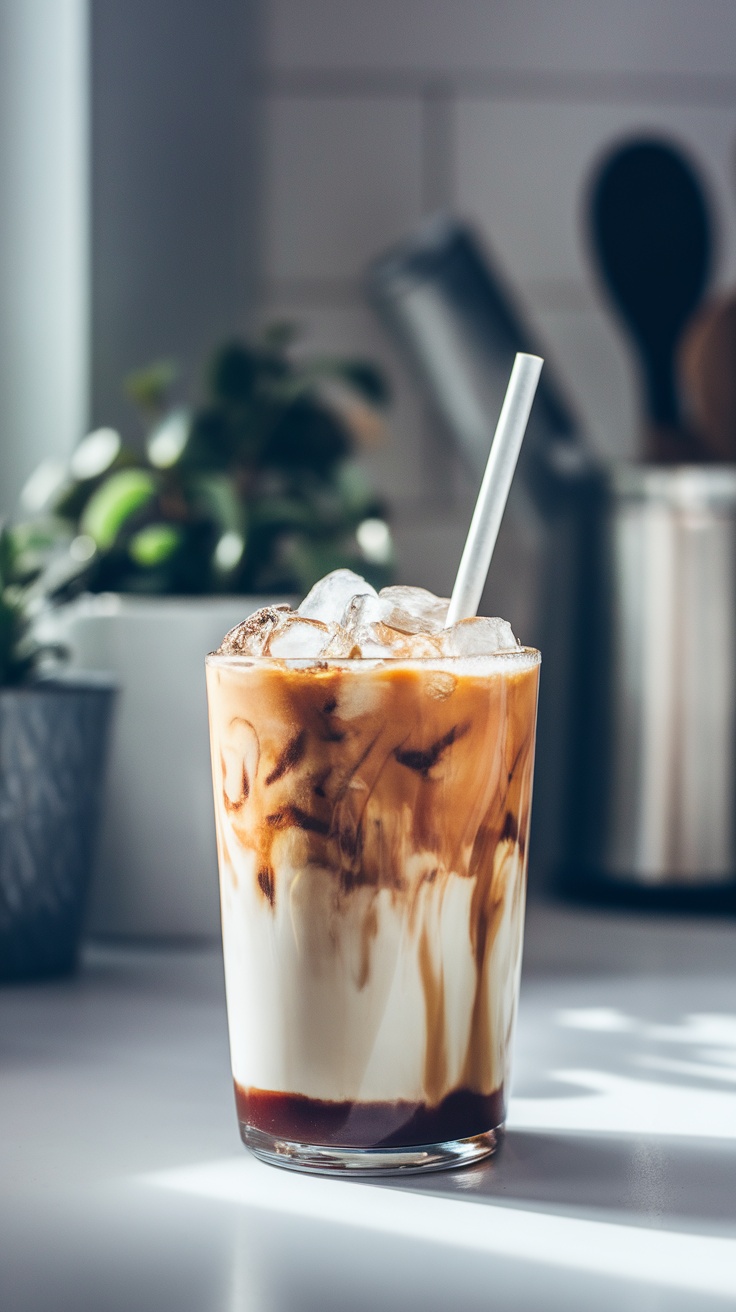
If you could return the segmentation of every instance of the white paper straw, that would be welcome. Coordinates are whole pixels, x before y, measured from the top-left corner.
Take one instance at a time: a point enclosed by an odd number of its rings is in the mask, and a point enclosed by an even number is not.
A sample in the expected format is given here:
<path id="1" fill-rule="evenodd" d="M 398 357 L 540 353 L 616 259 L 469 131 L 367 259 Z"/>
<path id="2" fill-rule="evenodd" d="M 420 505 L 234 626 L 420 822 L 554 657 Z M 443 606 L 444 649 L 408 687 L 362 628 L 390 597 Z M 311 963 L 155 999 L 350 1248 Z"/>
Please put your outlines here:
<path id="1" fill-rule="evenodd" d="M 476 615 L 487 576 L 543 363 L 542 358 L 518 352 L 515 359 L 466 541 L 452 595 L 446 622 L 448 627 L 457 621 Z"/>

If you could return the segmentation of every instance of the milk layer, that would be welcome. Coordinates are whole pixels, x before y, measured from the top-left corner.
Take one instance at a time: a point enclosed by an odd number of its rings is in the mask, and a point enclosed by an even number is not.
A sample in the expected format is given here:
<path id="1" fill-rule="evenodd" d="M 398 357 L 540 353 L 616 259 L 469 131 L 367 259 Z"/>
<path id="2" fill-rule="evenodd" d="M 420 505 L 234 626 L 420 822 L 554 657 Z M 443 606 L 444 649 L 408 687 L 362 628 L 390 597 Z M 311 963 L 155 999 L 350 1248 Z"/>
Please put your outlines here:
<path id="1" fill-rule="evenodd" d="M 536 653 L 441 665 L 355 662 L 299 669 L 282 662 L 210 657 L 207 670 L 221 890 L 224 954 L 233 1075 L 240 1086 L 334 1101 L 411 1101 L 434 1106 L 456 1088 L 487 1094 L 507 1085 L 520 969 L 538 669 Z"/>

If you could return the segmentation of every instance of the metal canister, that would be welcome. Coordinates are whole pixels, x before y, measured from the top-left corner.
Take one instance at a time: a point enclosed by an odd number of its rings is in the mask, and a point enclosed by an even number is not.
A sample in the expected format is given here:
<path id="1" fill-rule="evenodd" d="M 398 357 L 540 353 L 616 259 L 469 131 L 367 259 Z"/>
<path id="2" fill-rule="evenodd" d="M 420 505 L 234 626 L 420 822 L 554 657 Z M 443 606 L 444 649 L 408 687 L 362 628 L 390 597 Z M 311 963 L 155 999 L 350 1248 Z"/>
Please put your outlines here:
<path id="1" fill-rule="evenodd" d="M 578 883 L 588 881 L 662 889 L 736 888 L 736 469 L 728 467 L 620 465 L 609 470 L 579 523 L 576 604 L 578 615 L 569 703 L 571 712 L 562 862 Z"/>

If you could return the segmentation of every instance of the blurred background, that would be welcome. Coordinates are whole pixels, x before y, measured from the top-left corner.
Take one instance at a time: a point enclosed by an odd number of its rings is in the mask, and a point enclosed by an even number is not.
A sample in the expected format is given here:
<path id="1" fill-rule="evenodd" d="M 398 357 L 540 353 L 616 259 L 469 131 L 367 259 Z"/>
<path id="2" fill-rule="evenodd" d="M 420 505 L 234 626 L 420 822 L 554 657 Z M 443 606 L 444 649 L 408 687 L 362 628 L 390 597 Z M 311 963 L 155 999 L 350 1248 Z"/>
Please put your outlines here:
<path id="1" fill-rule="evenodd" d="M 2 0 L 0 7 L 0 286 L 0 509 L 9 513 L 27 476 L 43 455 L 68 452 L 88 427 L 131 423 L 121 385 L 129 371 L 164 355 L 194 369 L 219 340 L 277 315 L 305 324 L 305 346 L 363 354 L 383 364 L 394 388 L 390 441 L 369 456 L 370 475 L 391 501 L 400 577 L 446 591 L 452 582 L 474 489 L 364 300 L 365 263 L 438 209 L 471 218 L 562 374 L 595 451 L 610 457 L 635 454 L 640 423 L 634 363 L 597 282 L 586 246 L 582 213 L 592 168 L 613 142 L 634 132 L 674 138 L 696 163 L 713 207 L 717 237 L 714 280 L 725 287 L 736 278 L 736 86 L 733 56 L 736 14 L 728 0 L 619 0 L 589 7 L 574 0 L 374 0 L 125 0 Z"/>
<path id="2" fill-rule="evenodd" d="M 0 0 L 0 1180 L 0 1304 L 9 1310 L 323 1308 L 734 1308 L 734 1152 L 736 1118 L 736 0 Z M 543 650 L 518 1061 L 507 1146 L 488 1171 L 429 1176 L 430 1197 L 366 1190 L 304 1193 L 280 1170 L 268 1179 L 237 1160 L 228 1072 L 204 657 L 247 612 L 301 592 L 336 564 L 450 593 L 514 350 L 543 354 L 543 376 L 481 607 Z M 412 325 L 434 352 L 435 375 L 420 369 L 388 306 L 423 286 Z M 214 351 L 284 320 L 300 325 L 299 337 L 221 356 L 205 378 Z M 4 986 L 68 975 L 81 964 L 76 982 L 31 989 Z M 72 657 L 49 680 L 43 644 Z"/>
<path id="3" fill-rule="evenodd" d="M 524 475 L 517 480 L 484 599 L 484 611 L 506 615 L 522 639 L 545 646 L 541 747 L 549 754 L 539 793 L 537 861 L 602 866 L 650 884 L 680 878 L 733 887 L 736 687 L 730 655 L 736 635 L 736 483 L 727 467 L 736 448 L 733 301 L 723 300 L 736 281 L 736 7 L 726 0 L 371 0 L 0 0 L 0 514 L 11 515 L 38 462 L 65 462 L 90 429 L 140 430 L 124 381 L 152 361 L 178 361 L 185 400 L 198 397 L 204 363 L 218 345 L 284 320 L 301 325 L 295 360 L 342 355 L 377 368 L 352 374 L 370 397 L 382 376 L 390 394 L 385 433 L 364 424 L 358 461 L 365 477 L 349 515 L 392 526 L 394 560 L 375 558 L 395 579 L 450 593 L 480 477 L 411 365 L 411 353 L 376 311 L 376 267 L 437 216 L 466 223 L 531 346 L 541 352 L 574 440 L 564 469 L 611 470 L 603 510 L 595 495 L 571 514 L 561 487 L 546 501 Z M 116 752 L 126 735 L 132 760 L 164 703 L 151 701 L 151 656 L 174 633 L 190 664 L 169 692 L 174 722 L 201 674 L 201 655 L 242 612 L 241 594 L 289 591 L 309 570 L 229 585 L 227 572 L 198 590 L 223 594 L 217 609 L 160 612 L 144 647 L 110 616 L 143 614 L 114 607 L 84 626 L 80 660 L 116 672 L 122 691 Z M 206 810 L 183 849 L 214 865 L 201 688 L 197 685 L 197 741 L 182 736 L 176 759 L 202 758 L 172 799 L 207 795 Z M 197 593 L 197 586 L 145 582 L 178 540 L 170 522 L 147 536 L 120 538 L 136 591 Z M 109 435 L 74 464 L 73 509 L 123 460 Z M 98 555 L 131 512 L 117 504 L 63 532 Z M 612 175 L 603 172 L 616 149 L 651 142 L 666 173 Z M 724 307 L 715 354 L 695 332 L 684 356 L 681 337 L 702 305 Z M 570 650 L 591 635 L 606 684 L 585 693 Z M 130 521 L 137 534 L 143 502 L 167 517 L 146 488 L 169 476 L 149 445 L 150 468 L 138 483 Z M 151 795 L 147 766 L 113 766 L 114 793 Z M 218 932 L 213 873 L 206 904 L 176 926 L 181 933 Z M 132 811 L 103 842 L 104 855 L 142 830 Z M 643 455 L 669 466 L 669 474 L 632 482 L 630 470 Z M 597 836 L 574 851 L 575 795 Z M 650 311 L 661 304 L 671 319 L 663 364 Z M 584 797 L 592 751 L 605 759 L 594 797 Z M 693 632 L 716 654 L 696 677 Z M 243 543 L 229 526 L 223 561 L 238 562 Z M 97 927 L 141 928 L 119 908 Z M 596 629 L 596 601 L 605 578 L 611 607 Z M 128 902 L 133 910 L 151 883 L 144 871 Z M 496 388 L 486 415 L 489 438 L 501 396 Z M 633 254 L 621 264 L 616 235 L 624 232 Z M 665 308 L 681 271 L 684 301 Z M 684 816 L 688 835 L 673 838 L 673 816 Z M 702 362 L 718 358 L 715 392 Z M 665 401 L 657 400 L 657 370 L 665 373 Z M 135 678 L 149 698 L 132 706 Z M 171 725 L 160 749 L 171 757 Z M 665 670 L 658 653 L 676 653 Z"/>

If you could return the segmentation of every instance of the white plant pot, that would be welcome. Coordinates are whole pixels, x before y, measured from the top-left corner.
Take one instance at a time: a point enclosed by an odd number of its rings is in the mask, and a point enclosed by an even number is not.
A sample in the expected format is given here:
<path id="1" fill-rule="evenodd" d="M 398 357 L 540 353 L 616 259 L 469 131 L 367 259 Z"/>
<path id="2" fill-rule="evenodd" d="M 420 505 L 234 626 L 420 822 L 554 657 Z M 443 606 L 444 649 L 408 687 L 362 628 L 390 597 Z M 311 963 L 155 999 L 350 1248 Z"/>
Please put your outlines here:
<path id="1" fill-rule="evenodd" d="M 235 597 L 197 598 L 143 598 L 103 594 L 81 598 L 53 616 L 53 633 L 70 647 L 73 667 L 110 671 L 120 687 L 98 855 L 91 888 L 89 930 L 97 934 L 134 937 L 214 939 L 219 936 L 219 902 L 204 672 L 204 655 L 218 646 L 226 631 L 270 599 Z"/>

